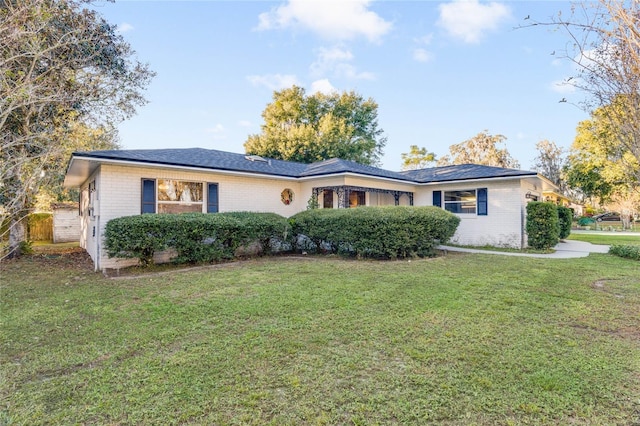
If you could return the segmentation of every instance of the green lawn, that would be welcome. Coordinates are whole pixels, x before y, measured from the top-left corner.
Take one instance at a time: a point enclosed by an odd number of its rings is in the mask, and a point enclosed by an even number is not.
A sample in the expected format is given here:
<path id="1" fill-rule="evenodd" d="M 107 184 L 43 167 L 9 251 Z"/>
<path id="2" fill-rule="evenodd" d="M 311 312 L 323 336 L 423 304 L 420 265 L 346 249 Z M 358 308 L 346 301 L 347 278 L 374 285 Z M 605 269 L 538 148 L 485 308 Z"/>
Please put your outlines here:
<path id="1" fill-rule="evenodd" d="M 604 254 L 568 261 L 503 256 L 450 254 L 441 258 L 396 262 L 349 261 L 332 258 L 271 258 L 180 272 L 112 279 L 93 272 L 81 253 L 43 254 L 1 264 L 0 355 L 0 424 L 246 424 L 301 425 L 333 424 L 558 425 L 631 425 L 640 421 L 640 279 L 638 263 Z"/>
<path id="2" fill-rule="evenodd" d="M 621 244 L 625 244 L 640 245 L 640 236 L 628 235 L 624 235 L 624 233 L 620 233 L 620 235 L 605 235 L 596 233 L 582 234 L 577 234 L 573 233 L 567 238 L 570 240 L 575 240 L 589 242 L 593 244 L 601 244 L 608 245 Z"/>

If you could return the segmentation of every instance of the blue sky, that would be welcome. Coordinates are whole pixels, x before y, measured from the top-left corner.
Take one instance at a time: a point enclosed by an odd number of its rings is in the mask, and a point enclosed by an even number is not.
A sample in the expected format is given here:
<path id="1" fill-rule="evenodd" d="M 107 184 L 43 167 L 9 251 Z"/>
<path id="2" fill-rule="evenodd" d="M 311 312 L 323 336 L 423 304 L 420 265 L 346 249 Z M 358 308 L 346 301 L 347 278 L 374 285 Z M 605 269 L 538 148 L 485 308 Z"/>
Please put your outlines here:
<path id="1" fill-rule="evenodd" d="M 559 59 L 569 39 L 550 27 L 514 28 L 531 21 L 547 21 L 560 11 L 569 12 L 569 1 L 368 1 L 364 0 L 322 1 L 297 0 L 277 1 L 121 1 L 96 5 L 107 21 L 114 23 L 142 60 L 158 73 L 147 93 L 148 102 L 134 117 L 118 126 L 123 149 L 200 147 L 241 153 L 248 135 L 260 132 L 261 114 L 275 90 L 297 84 L 311 93 L 318 90 L 355 91 L 379 104 L 379 124 L 388 138 L 381 167 L 399 171 L 402 153 L 414 144 L 444 156 L 451 145 L 467 140 L 482 131 L 507 136 L 506 147 L 525 169 L 531 168 L 536 153 L 535 144 L 545 138 L 567 149 L 572 142 L 578 122 L 589 117 L 575 105 L 582 100 L 584 95 L 558 83 L 576 73 L 569 62 Z"/>

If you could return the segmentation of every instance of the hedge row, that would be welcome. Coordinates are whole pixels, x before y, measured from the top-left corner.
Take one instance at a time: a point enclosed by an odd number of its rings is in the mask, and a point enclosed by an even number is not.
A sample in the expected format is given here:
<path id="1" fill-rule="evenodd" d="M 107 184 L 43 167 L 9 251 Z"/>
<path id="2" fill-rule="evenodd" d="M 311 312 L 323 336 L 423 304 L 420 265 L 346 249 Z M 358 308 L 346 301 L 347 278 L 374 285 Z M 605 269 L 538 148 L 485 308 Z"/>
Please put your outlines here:
<path id="1" fill-rule="evenodd" d="M 116 218 L 107 223 L 105 233 L 105 247 L 110 257 L 138 258 L 143 266 L 152 263 L 154 253 L 171 248 L 176 250 L 178 255 L 175 261 L 179 263 L 194 263 L 211 262 L 234 258 L 238 250 L 246 246 L 259 244 L 253 251 L 257 253 L 270 253 L 272 246 L 283 244 L 289 237 L 289 225 L 286 219 L 276 214 L 268 213 L 239 213 L 204 214 L 200 213 L 144 215 Z"/>
<path id="2" fill-rule="evenodd" d="M 632 245 L 612 245 L 609 250 L 609 253 L 617 256 L 634 260 L 640 261 L 640 246 Z"/>
<path id="3" fill-rule="evenodd" d="M 105 233 L 105 249 L 110 257 L 138 258 L 143 266 L 152 263 L 154 254 L 161 250 L 176 249 L 178 263 L 202 263 L 234 258 L 240 253 L 267 254 L 275 251 L 300 250 L 336 253 L 340 255 L 375 258 L 397 258 L 432 255 L 435 245 L 449 241 L 461 220 L 454 215 L 436 207 L 394 207 L 362 207 L 355 209 L 318 209 L 301 212 L 289 219 L 270 213 L 250 213 L 246 212 L 210 214 L 193 213 L 185 214 L 138 215 L 113 219 L 107 223 Z"/>
<path id="4" fill-rule="evenodd" d="M 434 248 L 437 244 L 446 243 L 453 235 L 460 221 L 458 217 L 437 207 L 418 207 L 391 206 L 387 207 L 360 207 L 356 209 L 325 209 L 309 210 L 298 213 L 291 218 L 293 233 L 302 237 L 298 239 L 299 244 L 307 243 L 304 249 L 358 257 L 392 259 L 413 256 L 428 256 L 433 254 Z"/>

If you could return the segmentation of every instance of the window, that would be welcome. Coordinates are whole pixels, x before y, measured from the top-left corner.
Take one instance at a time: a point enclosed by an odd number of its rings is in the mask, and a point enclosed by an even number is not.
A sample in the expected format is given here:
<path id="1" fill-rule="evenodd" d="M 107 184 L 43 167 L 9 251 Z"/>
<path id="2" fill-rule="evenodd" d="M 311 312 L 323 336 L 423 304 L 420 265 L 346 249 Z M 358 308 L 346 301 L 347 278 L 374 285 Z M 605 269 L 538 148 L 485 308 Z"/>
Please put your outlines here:
<path id="1" fill-rule="evenodd" d="M 141 202 L 141 213 L 170 213 L 203 212 L 203 208 L 206 207 L 206 212 L 211 213 L 219 212 L 218 193 L 218 183 L 207 183 L 206 190 L 207 201 L 205 206 L 203 189 L 204 185 L 202 182 L 194 182 L 164 179 L 142 179 Z"/>
<path id="2" fill-rule="evenodd" d="M 361 206 L 365 206 L 366 204 L 366 196 L 364 191 L 351 191 L 349 194 L 349 207 L 351 208 Z"/>
<path id="3" fill-rule="evenodd" d="M 445 191 L 444 195 L 445 201 L 445 210 L 455 213 L 464 214 L 476 214 L 476 189 L 472 190 L 458 191 Z"/>
<path id="4" fill-rule="evenodd" d="M 323 190 L 323 208 L 333 209 L 331 208 L 333 208 L 334 192 L 335 191 L 331 190 L 327 189 L 328 190 Z"/>
<path id="5" fill-rule="evenodd" d="M 157 209 L 158 213 L 174 213 L 199 212 L 203 212 L 203 186 L 202 182 L 193 182 L 163 179 L 158 179 L 157 202 Z"/>

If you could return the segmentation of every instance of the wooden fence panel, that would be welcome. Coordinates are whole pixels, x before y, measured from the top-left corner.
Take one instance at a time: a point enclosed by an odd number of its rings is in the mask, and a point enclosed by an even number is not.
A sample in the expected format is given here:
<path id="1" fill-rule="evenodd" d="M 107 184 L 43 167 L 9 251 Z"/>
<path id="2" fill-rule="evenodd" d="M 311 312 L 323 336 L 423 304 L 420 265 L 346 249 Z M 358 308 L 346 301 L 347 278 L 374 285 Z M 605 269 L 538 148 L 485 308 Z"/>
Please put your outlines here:
<path id="1" fill-rule="evenodd" d="M 53 241 L 53 217 L 51 216 L 37 221 L 31 221 L 28 232 L 30 241 Z"/>

